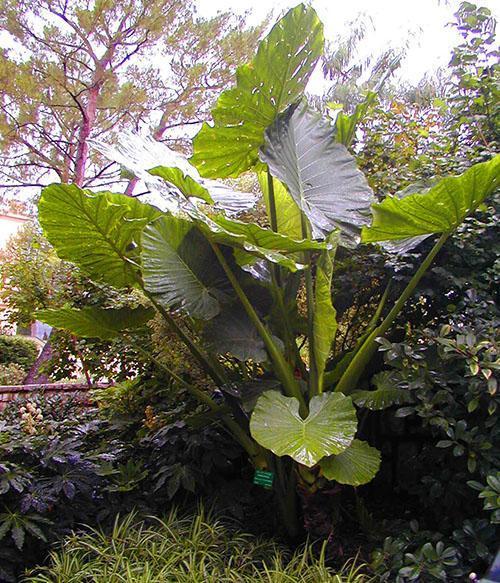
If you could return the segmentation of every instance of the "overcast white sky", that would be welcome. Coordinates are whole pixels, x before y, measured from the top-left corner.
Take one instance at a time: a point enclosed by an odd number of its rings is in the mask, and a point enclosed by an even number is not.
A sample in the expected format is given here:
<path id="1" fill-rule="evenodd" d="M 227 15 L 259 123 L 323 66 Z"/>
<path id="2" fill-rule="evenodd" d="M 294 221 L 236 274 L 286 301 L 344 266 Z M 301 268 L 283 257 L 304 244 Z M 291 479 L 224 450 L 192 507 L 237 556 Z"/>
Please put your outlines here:
<path id="1" fill-rule="evenodd" d="M 347 25 L 362 14 L 372 20 L 374 30 L 367 35 L 363 48 L 368 52 L 378 52 L 389 46 L 404 46 L 410 38 L 410 46 L 398 76 L 413 82 L 420 80 L 426 72 L 431 72 L 448 64 L 451 50 L 460 39 L 454 29 L 446 25 L 453 20 L 453 15 L 460 4 L 458 0 L 313 0 L 311 2 L 325 26 L 325 35 L 329 40 L 346 31 Z M 245 0 L 198 0 L 198 10 L 200 15 L 207 16 L 215 15 L 218 11 L 232 10 L 240 13 L 251 10 L 249 22 L 254 24 L 264 18 L 269 11 L 274 10 L 276 17 L 282 12 L 298 4 L 300 0 L 273 0 L 269 1 L 257 0 L 252 4 Z M 500 8 L 500 0 L 476 0 L 476 5 L 489 7 L 498 20 Z"/>

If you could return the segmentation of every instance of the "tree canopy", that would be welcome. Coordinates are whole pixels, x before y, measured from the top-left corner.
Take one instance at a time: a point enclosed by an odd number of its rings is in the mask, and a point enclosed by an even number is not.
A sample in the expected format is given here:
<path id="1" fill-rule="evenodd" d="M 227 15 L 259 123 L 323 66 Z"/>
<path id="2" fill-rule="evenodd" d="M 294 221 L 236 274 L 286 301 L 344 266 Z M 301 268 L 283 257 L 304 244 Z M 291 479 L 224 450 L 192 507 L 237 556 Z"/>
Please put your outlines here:
<path id="1" fill-rule="evenodd" d="M 56 179 L 75 182 L 83 186 L 103 187 L 124 178 L 115 164 L 110 165 L 95 152 L 89 152 L 89 138 L 111 140 L 124 129 L 146 129 L 158 140 L 167 139 L 167 130 L 206 119 L 212 100 L 228 83 L 237 65 L 246 61 L 255 48 L 262 27 L 245 28 L 245 19 L 225 12 L 208 19 L 198 17 L 192 1 L 168 0 L 112 2 L 108 0 L 0 0 L 0 29 L 13 46 L 0 51 L 0 187 L 9 188 L 44 185 Z"/>

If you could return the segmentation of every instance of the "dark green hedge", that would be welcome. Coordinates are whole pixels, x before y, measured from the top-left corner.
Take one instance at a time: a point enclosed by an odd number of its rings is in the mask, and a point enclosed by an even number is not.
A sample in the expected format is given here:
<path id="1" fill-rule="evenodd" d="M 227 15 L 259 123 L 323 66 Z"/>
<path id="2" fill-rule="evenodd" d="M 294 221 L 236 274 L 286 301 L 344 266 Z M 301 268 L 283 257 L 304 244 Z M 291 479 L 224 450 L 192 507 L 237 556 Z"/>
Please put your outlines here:
<path id="1" fill-rule="evenodd" d="M 15 363 L 27 370 L 32 366 L 38 354 L 38 348 L 36 343 L 32 340 L 18 336 L 8 336 L 2 335 L 0 338 L 0 364 L 10 364 Z"/>

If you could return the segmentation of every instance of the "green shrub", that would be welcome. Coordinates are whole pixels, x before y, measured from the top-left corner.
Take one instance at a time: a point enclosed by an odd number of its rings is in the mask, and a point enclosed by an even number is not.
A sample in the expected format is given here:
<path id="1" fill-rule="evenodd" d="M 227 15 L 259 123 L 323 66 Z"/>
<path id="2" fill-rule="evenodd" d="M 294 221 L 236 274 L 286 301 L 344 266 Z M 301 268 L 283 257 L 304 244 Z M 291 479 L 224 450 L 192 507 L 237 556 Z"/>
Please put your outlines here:
<path id="1" fill-rule="evenodd" d="M 129 583 L 163 583 L 169 581 L 192 583 L 252 583 L 258 581 L 273 583 L 285 582 L 308 583 L 362 583 L 371 580 L 361 572 L 361 566 L 350 562 L 339 572 L 326 565 L 324 555 L 314 556 L 311 546 L 307 545 L 292 554 L 275 542 L 239 532 L 206 513 L 201 508 L 195 517 L 182 517 L 174 510 L 164 520 L 152 519 L 147 522 L 139 521 L 134 514 L 117 519 L 110 534 L 95 530 L 83 535 L 75 534 L 68 538 L 62 550 L 52 553 L 50 566 L 27 576 L 24 581 L 34 583 L 62 582 Z"/>
<path id="2" fill-rule="evenodd" d="M 18 336 L 0 336 L 0 364 L 17 364 L 25 370 L 29 369 L 37 358 L 38 352 L 38 345 L 32 340 Z"/>
<path id="3" fill-rule="evenodd" d="M 0 364 L 0 385 L 17 385 L 22 383 L 26 375 L 26 372 L 24 368 L 18 364 L 14 363 L 8 364 Z"/>

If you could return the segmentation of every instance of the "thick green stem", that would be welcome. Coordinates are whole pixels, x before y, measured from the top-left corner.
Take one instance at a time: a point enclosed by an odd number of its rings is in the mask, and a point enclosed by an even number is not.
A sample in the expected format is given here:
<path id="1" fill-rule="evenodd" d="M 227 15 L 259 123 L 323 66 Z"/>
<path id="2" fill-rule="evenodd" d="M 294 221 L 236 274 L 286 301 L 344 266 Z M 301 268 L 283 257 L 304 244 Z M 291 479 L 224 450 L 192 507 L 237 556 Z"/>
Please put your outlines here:
<path id="1" fill-rule="evenodd" d="M 292 340 L 293 337 L 289 325 L 285 307 L 282 294 L 277 282 L 274 270 L 271 271 L 272 289 L 274 302 L 278 309 L 282 320 L 280 321 L 285 347 L 286 357 L 289 362 L 293 364 L 295 357 L 295 352 L 293 351 Z"/>
<path id="2" fill-rule="evenodd" d="M 173 380 L 184 387 L 189 392 L 198 400 L 209 407 L 213 411 L 219 411 L 223 408 L 216 404 L 211 397 L 186 381 L 140 345 L 132 340 L 129 336 L 126 337 L 131 345 L 148 359 L 152 361 L 157 367 L 161 369 Z"/>
<path id="3" fill-rule="evenodd" d="M 338 371 L 338 368 L 341 363 L 347 360 L 344 368 L 347 369 L 348 364 L 363 345 L 366 339 L 372 332 L 375 328 L 380 318 L 388 297 L 393 282 L 390 280 L 384 291 L 374 314 L 365 330 L 358 340 L 354 348 L 345 354 L 335 369 L 324 374 L 323 383 L 323 390 L 335 384 L 340 378 L 343 373 Z"/>
<path id="4" fill-rule="evenodd" d="M 273 178 L 268 169 L 267 171 L 268 196 L 269 202 L 268 201 L 269 211 L 269 215 L 271 228 L 274 232 L 278 232 L 277 214 L 276 207 L 274 188 Z"/>
<path id="5" fill-rule="evenodd" d="M 217 385 L 221 386 L 227 383 L 224 373 L 220 369 L 220 367 L 214 364 L 208 356 L 201 351 L 191 339 L 177 323 L 163 306 L 150 294 L 144 290 L 144 292 L 171 329 L 184 343 L 202 367 L 204 371 L 208 374 Z"/>
<path id="6" fill-rule="evenodd" d="M 339 381 L 335 388 L 336 391 L 348 394 L 356 389 L 356 385 L 361 375 L 377 349 L 376 339 L 384 335 L 388 330 L 402 309 L 405 303 L 412 294 L 416 287 L 449 236 L 449 233 L 443 233 L 413 276 L 403 292 L 393 307 L 381 323 L 366 339 L 357 352 Z"/>
<path id="7" fill-rule="evenodd" d="M 284 525 L 288 536 L 292 540 L 296 540 L 300 533 L 300 527 L 298 519 L 297 494 L 296 489 L 296 480 L 293 465 L 291 462 L 289 472 L 287 477 L 286 467 L 287 463 L 285 459 L 273 456 L 273 469 L 275 470 L 277 483 L 277 495 L 280 513 Z"/>
<path id="8" fill-rule="evenodd" d="M 382 295 L 376 310 L 369 323 L 366 332 L 370 333 L 374 328 L 377 324 L 381 316 L 387 300 L 390 290 L 392 286 L 392 280 L 389 281 Z"/>
<path id="9" fill-rule="evenodd" d="M 309 362 L 309 398 L 319 394 L 319 382 L 314 337 L 314 289 L 310 258 L 310 253 L 306 252 L 306 256 L 308 265 L 305 271 L 306 297 L 307 310 L 308 332 Z M 307 239 L 309 234 L 306 219 L 303 212 L 301 214 L 301 219 L 302 235 L 303 239 Z"/>
<path id="10" fill-rule="evenodd" d="M 302 378 L 306 379 L 308 374 L 304 363 L 301 357 L 289 319 L 287 311 L 284 302 L 282 291 L 278 286 L 273 273 L 272 278 L 274 299 L 279 311 L 281 318 L 281 326 L 286 349 L 286 359 L 294 368 L 298 367 Z"/>
<path id="11" fill-rule="evenodd" d="M 298 349 L 293 332 L 290 327 L 285 307 L 281 290 L 282 286 L 282 274 L 279 266 L 272 264 L 271 269 L 275 298 L 283 320 L 283 331 L 285 336 L 285 340 L 288 350 L 288 355 L 289 361 L 298 367 L 303 377 L 306 378 L 306 370 Z M 268 198 L 269 217 L 271 228 L 274 232 L 278 232 L 277 212 L 273 178 L 268 169 L 267 172 Z"/>
<path id="12" fill-rule="evenodd" d="M 275 370 L 277 376 L 287 394 L 298 399 L 300 404 L 300 411 L 303 416 L 307 416 L 307 407 L 299 386 L 293 375 L 293 371 L 278 348 L 273 340 L 271 335 L 261 321 L 233 272 L 227 262 L 217 244 L 210 242 L 213 249 L 231 284 L 250 319 L 256 328 L 264 343 Z"/>

